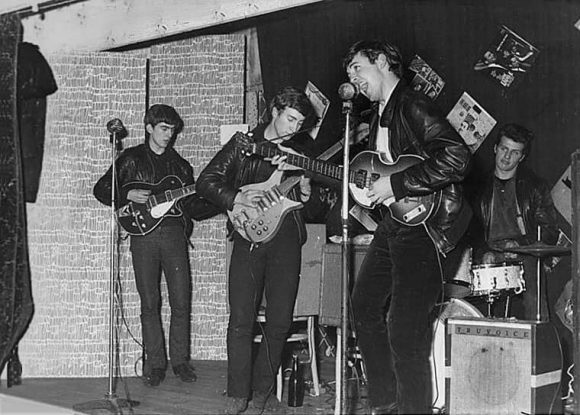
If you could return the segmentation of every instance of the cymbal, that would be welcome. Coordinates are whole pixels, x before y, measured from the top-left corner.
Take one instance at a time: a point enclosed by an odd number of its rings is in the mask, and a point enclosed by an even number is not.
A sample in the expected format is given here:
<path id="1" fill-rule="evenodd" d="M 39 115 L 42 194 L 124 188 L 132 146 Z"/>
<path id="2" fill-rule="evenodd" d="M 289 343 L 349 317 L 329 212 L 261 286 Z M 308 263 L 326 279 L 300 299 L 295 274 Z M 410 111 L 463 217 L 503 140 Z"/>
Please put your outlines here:
<path id="1" fill-rule="evenodd" d="M 536 242 L 526 246 L 522 246 L 507 248 L 502 249 L 502 251 L 516 253 L 538 257 L 557 256 L 562 256 L 571 254 L 571 248 L 569 247 L 548 245 L 542 242 Z"/>

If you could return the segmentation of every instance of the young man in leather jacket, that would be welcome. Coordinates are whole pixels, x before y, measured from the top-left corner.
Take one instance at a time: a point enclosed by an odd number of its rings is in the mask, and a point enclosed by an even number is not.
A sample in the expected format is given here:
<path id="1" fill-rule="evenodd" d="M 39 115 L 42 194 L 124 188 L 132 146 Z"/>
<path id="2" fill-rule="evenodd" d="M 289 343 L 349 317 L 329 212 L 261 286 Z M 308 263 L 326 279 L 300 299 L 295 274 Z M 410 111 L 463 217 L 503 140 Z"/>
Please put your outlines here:
<path id="1" fill-rule="evenodd" d="M 523 264 L 525 291 L 518 295 L 512 297 L 513 316 L 521 319 L 536 320 L 537 314 L 537 286 L 536 257 L 501 251 L 506 249 L 529 245 L 537 241 L 538 225 L 541 230 L 541 241 L 554 246 L 558 237 L 557 216 L 548 184 L 523 164 L 530 151 L 533 135 L 531 131 L 519 124 L 505 124 L 497 133 L 494 147 L 495 161 L 493 172 L 488 172 L 473 188 L 474 224 L 472 228 L 473 264 L 498 265 Z M 548 319 L 548 306 L 545 292 L 540 301 L 542 319 Z M 505 307 L 502 301 L 498 301 L 497 307 Z"/>
<path id="2" fill-rule="evenodd" d="M 211 204 L 194 194 L 177 202 L 183 214 L 173 208 L 163 220 L 153 229 L 131 236 L 130 247 L 136 284 L 140 299 L 142 332 L 145 355 L 143 367 L 144 381 L 148 386 L 158 386 L 165 378 L 167 359 L 160 312 L 161 308 L 160 280 L 162 270 L 166 280 L 171 310 L 169 345 L 169 357 L 174 372 L 183 382 L 194 382 L 198 378 L 189 362 L 190 350 L 191 279 L 189 262 L 188 243 L 192 228 L 192 218 L 202 220 L 218 213 Z M 144 143 L 124 150 L 116 160 L 116 207 L 126 206 L 129 202 L 144 204 L 152 194 L 152 185 L 157 184 L 168 176 L 177 176 L 184 186 L 194 184 L 193 167 L 174 150 L 173 145 L 183 126 L 183 121 L 173 107 L 158 103 L 147 110 L 144 119 L 146 138 Z M 94 185 L 93 194 L 102 204 L 111 205 L 112 167 Z"/>
<path id="3" fill-rule="evenodd" d="M 277 170 L 284 170 L 284 180 L 291 175 L 301 176 L 298 183 L 286 197 L 304 203 L 304 209 L 290 211 L 281 221 L 279 230 L 271 240 L 256 245 L 246 240 L 237 230 L 231 233 L 233 243 L 228 284 L 230 315 L 227 333 L 228 375 L 225 414 L 236 414 L 245 411 L 251 398 L 252 406 L 261 411 L 281 413 L 285 408 L 277 399 L 274 391 L 276 374 L 281 363 L 282 352 L 292 321 L 293 310 L 297 293 L 301 261 L 301 248 L 306 239 L 306 233 L 303 215 L 317 203 L 310 198 L 311 184 L 302 171 L 292 170 L 284 161 L 284 157 L 275 156 L 272 160 L 266 160 L 256 155 L 248 155 L 244 150 L 245 141 L 261 146 L 277 145 L 280 150 L 291 152 L 284 144 L 302 127 L 303 123 L 314 111 L 305 93 L 293 87 L 285 87 L 277 93 L 270 103 L 271 122 L 259 126 L 252 131 L 250 138 L 235 136 L 216 154 L 199 176 L 196 186 L 197 193 L 225 211 L 232 211 L 236 205 L 244 205 L 249 210 L 257 212 L 254 208 L 259 205 L 269 206 L 279 202 L 279 197 L 272 195 L 276 200 L 265 198 L 262 190 L 241 189 L 242 186 L 264 182 Z M 266 301 L 264 338 L 252 365 L 252 346 L 256 317 L 264 293 Z M 232 222 L 228 220 L 228 228 L 232 230 Z"/>
<path id="4" fill-rule="evenodd" d="M 394 162 L 400 155 L 414 155 L 422 157 L 421 161 L 401 171 L 381 177 L 370 185 L 366 195 L 376 206 L 393 197 L 397 202 L 409 196 L 438 194 L 436 208 L 425 221 L 417 226 L 404 225 L 387 213 L 379 224 L 355 282 L 352 302 L 358 341 L 367 370 L 371 413 L 431 413 L 432 391 L 429 357 L 432 337 L 432 313 L 440 295 L 442 283 L 439 258 L 451 251 L 468 226 L 472 211 L 464 199 L 461 183 L 468 169 L 471 154 L 464 142 L 429 98 L 408 88 L 402 78 L 403 66 L 401 54 L 394 45 L 378 41 L 360 41 L 351 46 L 344 60 L 345 68 L 350 81 L 374 104 L 374 113 L 370 125 L 369 150 L 377 151 L 383 160 Z"/>

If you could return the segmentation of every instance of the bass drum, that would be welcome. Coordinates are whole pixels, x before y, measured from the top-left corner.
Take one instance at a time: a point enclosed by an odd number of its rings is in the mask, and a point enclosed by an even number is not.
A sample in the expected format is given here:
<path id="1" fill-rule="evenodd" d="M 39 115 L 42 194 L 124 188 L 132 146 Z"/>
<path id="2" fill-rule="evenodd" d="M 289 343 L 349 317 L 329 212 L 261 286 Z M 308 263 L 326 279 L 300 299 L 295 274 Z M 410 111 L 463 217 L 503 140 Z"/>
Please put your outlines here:
<path id="1" fill-rule="evenodd" d="M 446 394 L 445 385 L 445 343 L 446 323 L 448 318 L 453 317 L 477 317 L 484 318 L 483 314 L 471 304 L 464 300 L 453 298 L 446 302 L 439 305 L 439 312 L 437 317 L 433 324 L 433 340 L 430 357 L 432 385 L 433 405 L 433 413 L 439 414 L 446 413 L 445 404 L 445 398 Z"/>

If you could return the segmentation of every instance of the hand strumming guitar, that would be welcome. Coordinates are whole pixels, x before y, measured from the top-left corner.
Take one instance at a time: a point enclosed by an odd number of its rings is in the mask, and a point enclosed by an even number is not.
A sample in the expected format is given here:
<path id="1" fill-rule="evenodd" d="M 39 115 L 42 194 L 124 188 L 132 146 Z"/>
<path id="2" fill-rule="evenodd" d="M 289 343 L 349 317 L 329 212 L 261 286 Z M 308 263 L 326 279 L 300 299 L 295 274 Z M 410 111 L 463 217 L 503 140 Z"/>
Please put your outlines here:
<path id="1" fill-rule="evenodd" d="M 283 197 L 271 192 L 270 198 L 266 197 L 263 190 L 256 190 L 249 189 L 238 192 L 234 200 L 234 204 L 240 204 L 252 208 L 257 208 L 260 204 L 262 209 L 271 207 L 280 201 Z M 275 200 L 271 200 L 272 197 Z"/>
<path id="2" fill-rule="evenodd" d="M 141 189 L 131 189 L 127 194 L 127 199 L 133 202 L 141 204 L 146 203 L 148 199 L 151 194 L 151 190 Z"/>
<path id="3" fill-rule="evenodd" d="M 385 176 L 378 179 L 370 184 L 369 189 L 366 195 L 373 204 L 377 205 L 382 203 L 386 200 L 394 196 L 394 193 L 391 184 L 390 177 Z"/>

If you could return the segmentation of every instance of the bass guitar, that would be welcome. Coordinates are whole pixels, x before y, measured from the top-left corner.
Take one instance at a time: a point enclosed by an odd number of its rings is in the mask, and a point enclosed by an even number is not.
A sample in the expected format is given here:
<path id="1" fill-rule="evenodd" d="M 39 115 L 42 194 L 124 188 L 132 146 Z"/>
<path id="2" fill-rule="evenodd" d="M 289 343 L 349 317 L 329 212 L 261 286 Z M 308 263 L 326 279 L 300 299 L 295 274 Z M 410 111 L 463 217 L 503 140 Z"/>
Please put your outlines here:
<path id="1" fill-rule="evenodd" d="M 382 159 L 380 153 L 369 151 L 363 151 L 354 157 L 350 163 L 349 178 L 349 192 L 356 203 L 365 208 L 372 209 L 376 207 L 366 195 L 372 183 L 382 177 L 388 177 L 393 174 L 400 172 L 424 160 L 421 156 L 413 155 L 401 155 L 395 161 L 391 163 Z M 294 166 L 341 181 L 344 173 L 342 166 L 316 159 L 312 159 L 301 155 L 282 151 L 275 145 L 269 142 L 261 143 L 254 143 L 251 138 L 241 133 L 236 133 L 236 143 L 247 156 L 253 154 L 268 158 L 276 156 L 287 156 L 286 162 Z M 441 191 L 423 195 L 409 196 L 397 201 L 393 197 L 384 201 L 383 205 L 387 206 L 392 218 L 402 224 L 409 226 L 415 226 L 423 224 L 438 208 L 441 198 Z"/>
<path id="2" fill-rule="evenodd" d="M 282 221 L 289 212 L 303 207 L 302 203 L 294 201 L 285 197 L 290 190 L 300 181 L 300 177 L 293 176 L 281 182 L 283 171 L 276 170 L 269 179 L 261 183 L 249 184 L 241 187 L 241 191 L 254 190 L 258 190 L 263 191 L 263 198 L 269 201 L 271 205 L 261 200 L 252 207 L 240 204 L 234 204 L 232 210 L 228 210 L 227 214 L 237 232 L 245 239 L 256 244 L 267 242 L 275 236 L 281 225 Z M 274 201 L 279 198 L 279 202 Z"/>
<path id="3" fill-rule="evenodd" d="M 151 194 L 148 198 L 147 202 L 143 203 L 130 202 L 117 210 L 117 218 L 122 227 L 131 235 L 146 235 L 152 231 L 167 217 L 178 217 L 183 214 L 175 204 L 180 199 L 195 193 L 195 184 L 184 186 L 183 182 L 176 176 L 170 175 L 164 178 L 159 182 L 155 184 L 140 182 L 131 182 L 124 185 L 123 188 L 128 190 L 137 189 L 151 190 Z"/>

